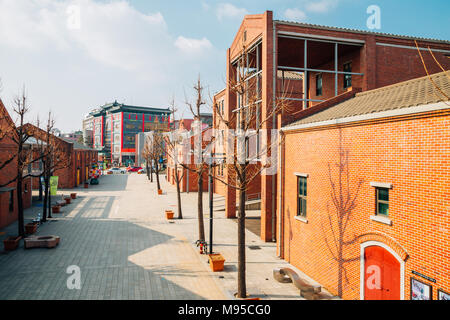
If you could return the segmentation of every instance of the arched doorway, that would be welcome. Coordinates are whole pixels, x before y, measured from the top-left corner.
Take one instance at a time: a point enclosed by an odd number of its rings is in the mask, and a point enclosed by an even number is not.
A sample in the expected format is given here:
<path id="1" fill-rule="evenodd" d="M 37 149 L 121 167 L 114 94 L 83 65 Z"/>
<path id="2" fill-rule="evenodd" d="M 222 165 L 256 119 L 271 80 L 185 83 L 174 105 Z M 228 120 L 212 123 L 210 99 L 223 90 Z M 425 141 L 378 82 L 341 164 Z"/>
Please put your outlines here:
<path id="1" fill-rule="evenodd" d="M 382 243 L 374 241 L 370 241 L 361 245 L 361 299 L 368 300 L 400 300 L 404 299 L 404 263 L 396 253 L 389 247 Z"/>

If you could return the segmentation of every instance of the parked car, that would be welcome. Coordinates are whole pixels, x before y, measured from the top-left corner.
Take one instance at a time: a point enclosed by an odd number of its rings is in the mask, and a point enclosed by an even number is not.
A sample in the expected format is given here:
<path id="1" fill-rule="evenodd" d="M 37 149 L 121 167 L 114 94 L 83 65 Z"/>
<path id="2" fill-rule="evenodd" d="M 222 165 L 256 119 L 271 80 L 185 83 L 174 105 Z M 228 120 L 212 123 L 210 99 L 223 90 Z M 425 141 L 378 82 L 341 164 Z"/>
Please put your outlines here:
<path id="1" fill-rule="evenodd" d="M 147 169 L 143 168 L 139 170 L 138 169 L 138 174 L 146 174 L 146 170 Z"/>
<path id="2" fill-rule="evenodd" d="M 125 174 L 126 172 L 126 170 L 121 168 L 114 167 L 112 168 L 108 170 L 107 169 L 107 174 L 116 174 L 120 173 L 121 174 Z"/>
<path id="3" fill-rule="evenodd" d="M 142 169 L 143 169 L 142 167 L 138 167 L 132 166 L 134 167 L 129 167 L 127 168 L 127 172 L 137 172 Z"/>

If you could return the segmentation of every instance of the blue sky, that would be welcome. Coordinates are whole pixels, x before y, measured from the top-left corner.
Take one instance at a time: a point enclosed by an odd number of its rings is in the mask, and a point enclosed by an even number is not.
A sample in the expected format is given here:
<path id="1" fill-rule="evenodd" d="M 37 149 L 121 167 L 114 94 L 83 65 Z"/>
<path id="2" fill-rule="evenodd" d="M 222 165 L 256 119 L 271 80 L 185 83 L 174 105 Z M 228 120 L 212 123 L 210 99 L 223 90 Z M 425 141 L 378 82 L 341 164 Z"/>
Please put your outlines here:
<path id="1" fill-rule="evenodd" d="M 378 5 L 381 10 L 381 32 L 450 40 L 449 16 L 450 0 L 411 1 L 399 0 L 368 1 L 348 0 L 263 0 L 259 1 L 153 0 L 0 0 L 0 77 L 4 86 L 0 96 L 7 106 L 11 106 L 12 99 L 22 86 L 26 85 L 33 112 L 30 116 L 30 122 L 39 114 L 43 119 L 50 108 L 55 115 L 57 127 L 64 131 L 79 130 L 84 115 L 94 107 L 116 100 L 129 104 L 166 107 L 173 95 L 182 116 L 190 117 L 184 103 L 185 95 L 189 98 L 192 94 L 191 88 L 199 73 L 212 94 L 224 87 L 225 67 L 225 51 L 231 43 L 244 15 L 272 10 L 276 19 L 367 30 L 366 21 L 368 17 L 366 10 L 369 5 Z M 73 16 L 73 6 L 79 9 L 79 24 L 69 25 L 69 16 Z"/>

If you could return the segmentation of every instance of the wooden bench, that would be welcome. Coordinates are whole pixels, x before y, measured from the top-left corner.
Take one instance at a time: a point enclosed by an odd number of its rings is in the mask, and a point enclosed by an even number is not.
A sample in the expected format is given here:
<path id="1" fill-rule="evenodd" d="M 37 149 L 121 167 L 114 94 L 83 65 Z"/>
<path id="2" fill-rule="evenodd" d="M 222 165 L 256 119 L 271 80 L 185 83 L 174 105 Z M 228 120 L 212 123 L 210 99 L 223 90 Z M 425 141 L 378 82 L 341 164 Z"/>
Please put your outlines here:
<path id="1" fill-rule="evenodd" d="M 293 270 L 289 268 L 274 268 L 273 271 L 273 275 L 275 279 L 279 282 L 284 283 L 293 283 L 300 291 L 300 295 L 305 298 L 309 300 L 316 300 L 321 297 L 320 292 L 321 294 L 321 286 L 319 285 L 310 284 L 309 282 L 299 277 L 297 273 Z"/>

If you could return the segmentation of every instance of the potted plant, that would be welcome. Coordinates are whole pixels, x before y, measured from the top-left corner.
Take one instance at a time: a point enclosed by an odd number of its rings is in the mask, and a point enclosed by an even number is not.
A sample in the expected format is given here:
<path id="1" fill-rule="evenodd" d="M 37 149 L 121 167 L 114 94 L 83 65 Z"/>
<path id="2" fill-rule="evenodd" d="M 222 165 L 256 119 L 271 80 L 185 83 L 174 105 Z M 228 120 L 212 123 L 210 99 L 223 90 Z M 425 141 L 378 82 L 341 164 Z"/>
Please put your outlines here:
<path id="1" fill-rule="evenodd" d="M 60 213 L 60 207 L 59 205 L 56 205 L 52 206 L 52 213 Z"/>
<path id="2" fill-rule="evenodd" d="M 158 189 L 158 195 L 162 195 L 162 189 Z"/>
<path id="3" fill-rule="evenodd" d="M 3 240 L 4 246 L 5 251 L 11 251 L 16 249 L 17 248 L 22 237 L 21 236 L 13 237 L 15 236 L 10 236 Z"/>
<path id="4" fill-rule="evenodd" d="M 71 193 L 70 196 L 72 199 L 76 199 L 77 195 L 77 193 Z"/>
<path id="5" fill-rule="evenodd" d="M 174 212 L 171 210 L 166 210 L 165 213 L 166 213 L 166 217 L 168 220 L 172 220 L 174 216 Z"/>
<path id="6" fill-rule="evenodd" d="M 33 223 L 29 223 L 25 224 L 25 232 L 28 234 L 34 234 L 36 231 L 38 226 L 37 222 L 31 222 Z"/>
<path id="7" fill-rule="evenodd" d="M 224 267 L 225 258 L 219 253 L 215 253 L 213 254 L 209 254 L 209 263 L 211 268 L 213 272 L 222 271 L 223 271 Z"/>
<path id="8" fill-rule="evenodd" d="M 84 188 L 88 188 L 89 187 L 89 183 L 90 182 L 86 181 L 84 183 Z"/>
<path id="9" fill-rule="evenodd" d="M 71 197 L 65 197 L 64 199 L 66 202 L 66 204 L 70 204 L 71 202 Z"/>

